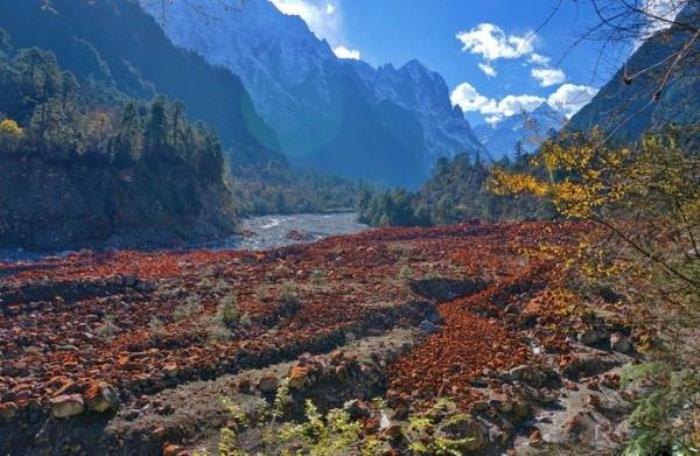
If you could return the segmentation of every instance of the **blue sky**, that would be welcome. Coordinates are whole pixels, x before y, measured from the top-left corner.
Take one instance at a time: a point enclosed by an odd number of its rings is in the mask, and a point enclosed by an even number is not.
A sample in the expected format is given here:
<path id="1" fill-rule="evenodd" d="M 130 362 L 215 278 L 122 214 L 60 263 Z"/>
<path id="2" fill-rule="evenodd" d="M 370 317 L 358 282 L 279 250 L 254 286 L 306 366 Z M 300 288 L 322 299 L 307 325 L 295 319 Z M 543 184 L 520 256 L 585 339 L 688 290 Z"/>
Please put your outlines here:
<path id="1" fill-rule="evenodd" d="M 560 8 L 547 24 L 538 30 L 557 4 L 559 0 L 272 0 L 284 13 L 300 15 L 318 36 L 327 40 L 341 57 L 360 58 L 375 66 L 387 63 L 400 66 L 414 57 L 444 77 L 452 93 L 453 103 L 461 105 L 471 123 L 496 122 L 504 116 L 519 113 L 521 109 L 530 110 L 545 102 L 570 115 L 587 102 L 619 66 L 629 49 L 609 49 L 595 71 L 601 43 L 589 41 L 570 49 L 583 30 L 595 22 L 596 17 L 588 2 L 563 0 Z"/>

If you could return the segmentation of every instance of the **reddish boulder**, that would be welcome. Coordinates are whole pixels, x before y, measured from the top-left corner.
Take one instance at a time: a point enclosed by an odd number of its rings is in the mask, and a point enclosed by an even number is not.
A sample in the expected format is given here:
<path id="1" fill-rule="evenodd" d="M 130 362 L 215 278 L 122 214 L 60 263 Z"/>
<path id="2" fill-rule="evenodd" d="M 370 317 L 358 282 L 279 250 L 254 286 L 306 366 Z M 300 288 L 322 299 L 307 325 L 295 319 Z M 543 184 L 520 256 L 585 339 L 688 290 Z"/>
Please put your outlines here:
<path id="1" fill-rule="evenodd" d="M 289 386 L 291 389 L 295 389 L 299 390 L 304 388 L 308 384 L 309 377 L 311 370 L 309 366 L 304 366 L 297 364 L 290 369 L 288 377 L 289 377 Z"/>
<path id="2" fill-rule="evenodd" d="M 119 396 L 115 388 L 105 382 L 95 382 L 89 386 L 85 394 L 86 405 L 89 410 L 99 413 L 103 413 L 118 408 L 120 402 L 119 400 Z"/>

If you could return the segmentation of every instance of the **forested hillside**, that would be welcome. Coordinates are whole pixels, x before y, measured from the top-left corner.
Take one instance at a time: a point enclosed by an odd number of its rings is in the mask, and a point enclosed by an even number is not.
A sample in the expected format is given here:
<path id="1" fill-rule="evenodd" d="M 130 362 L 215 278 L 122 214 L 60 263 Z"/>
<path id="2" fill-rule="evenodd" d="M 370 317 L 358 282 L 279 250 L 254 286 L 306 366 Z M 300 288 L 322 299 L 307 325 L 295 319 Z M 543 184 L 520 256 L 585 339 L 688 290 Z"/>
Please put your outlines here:
<path id="1" fill-rule="evenodd" d="M 161 94 L 185 102 L 193 119 L 204 121 L 215 128 L 225 147 L 230 148 L 239 160 L 267 161 L 273 153 L 269 147 L 277 145 L 274 135 L 259 118 L 252 107 L 249 97 L 238 78 L 227 70 L 213 67 L 196 54 L 174 47 L 163 33 L 157 23 L 134 2 L 119 0 L 92 2 L 80 0 L 29 0 L 25 1 L 0 1 L 0 26 L 9 32 L 18 48 L 34 46 L 51 51 L 56 55 L 59 64 L 80 79 L 94 81 L 97 85 L 113 86 L 131 97 L 145 99 Z"/>
<path id="2" fill-rule="evenodd" d="M 175 47 L 163 33 L 159 25 L 134 2 L 123 0 L 88 2 L 80 0 L 29 0 L 21 2 L 0 1 L 0 26 L 9 32 L 16 47 L 37 47 L 54 53 L 58 64 L 75 75 L 75 79 L 83 88 L 92 87 L 94 96 L 101 97 L 105 105 L 110 105 L 119 92 L 134 99 L 149 100 L 158 94 L 181 101 L 192 119 L 201 120 L 214 129 L 220 138 L 224 157 L 231 172 L 226 174 L 235 195 L 235 211 L 241 215 L 325 210 L 354 206 L 356 186 L 349 181 L 296 170 L 290 166 L 281 152 L 276 136 L 257 115 L 239 78 L 227 69 L 214 67 L 197 54 Z"/>
<path id="3" fill-rule="evenodd" d="M 548 206 L 528 196 L 506 197 L 495 195 L 487 187 L 490 174 L 491 165 L 478 161 L 472 161 L 467 155 L 459 155 L 451 160 L 443 158 L 438 161 L 431 177 L 417 192 L 408 192 L 401 189 L 372 193 L 366 190 L 358 199 L 359 220 L 372 226 L 425 226 L 451 224 L 477 220 L 489 221 L 506 220 L 519 220 L 551 217 L 552 213 Z M 512 162 L 506 159 L 495 164 L 515 171 L 534 170 L 529 161 L 532 155 L 523 153 L 514 158 Z"/>
<path id="4" fill-rule="evenodd" d="M 234 209 L 230 191 L 224 182 L 225 162 L 216 134 L 202 123 L 191 124 L 186 117 L 185 106 L 179 102 L 171 103 L 159 96 L 150 103 L 131 101 L 119 91 L 99 85 L 81 84 L 73 74 L 60 67 L 53 54 L 35 48 L 13 49 L 8 33 L 0 32 L 0 175 L 0 246 L 51 249 L 90 245 L 135 245 L 168 243 L 200 237 L 211 237 L 232 233 Z"/>

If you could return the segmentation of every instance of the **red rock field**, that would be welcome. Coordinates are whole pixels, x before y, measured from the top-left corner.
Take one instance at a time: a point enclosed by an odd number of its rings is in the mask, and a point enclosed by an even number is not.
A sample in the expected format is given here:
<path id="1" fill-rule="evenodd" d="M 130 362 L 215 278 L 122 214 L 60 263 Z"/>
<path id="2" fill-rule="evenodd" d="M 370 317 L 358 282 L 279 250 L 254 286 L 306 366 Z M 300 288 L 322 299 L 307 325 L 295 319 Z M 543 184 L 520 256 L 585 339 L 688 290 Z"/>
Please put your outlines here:
<path id="1" fill-rule="evenodd" d="M 389 419 L 401 423 L 409 412 L 425 410 L 439 397 L 448 397 L 479 420 L 479 438 L 473 454 L 508 451 L 525 454 L 549 451 L 549 444 L 575 447 L 600 425 L 598 448 L 615 448 L 619 410 L 626 405 L 616 390 L 616 368 L 631 357 L 625 328 L 575 310 L 560 292 L 562 252 L 573 246 L 572 234 L 585 226 L 538 222 L 515 225 L 462 225 L 425 229 L 379 229 L 305 245 L 260 252 L 216 252 L 208 251 L 84 253 L 0 266 L 0 451 L 4 454 L 186 454 L 212 443 L 218 429 L 228 421 L 219 399 L 227 396 L 245 408 L 258 401 L 270 400 L 282 379 L 288 378 L 295 398 L 310 398 L 322 407 L 338 407 L 350 400 L 368 401 L 379 396 L 386 398 Z M 405 446 L 392 440 L 385 454 L 410 454 Z M 373 430 L 368 433 L 387 433 L 387 425 Z M 241 441 L 254 452 L 254 443 Z"/>

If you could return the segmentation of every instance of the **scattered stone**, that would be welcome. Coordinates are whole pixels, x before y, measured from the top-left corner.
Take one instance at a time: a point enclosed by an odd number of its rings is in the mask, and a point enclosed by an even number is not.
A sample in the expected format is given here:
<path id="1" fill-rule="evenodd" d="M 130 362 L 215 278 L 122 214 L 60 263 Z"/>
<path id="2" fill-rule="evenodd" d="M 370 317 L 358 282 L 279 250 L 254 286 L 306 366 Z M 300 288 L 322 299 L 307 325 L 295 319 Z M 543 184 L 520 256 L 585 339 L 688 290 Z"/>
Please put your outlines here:
<path id="1" fill-rule="evenodd" d="M 66 418 L 84 413 L 85 409 L 85 405 L 82 396 L 78 394 L 73 394 L 69 395 L 64 395 L 58 396 L 50 400 L 51 412 L 55 418 Z"/>
<path id="2" fill-rule="evenodd" d="M 597 378 L 594 378 L 592 379 L 586 383 L 587 388 L 590 390 L 596 391 L 600 391 L 600 389 L 599 382 Z"/>
<path id="3" fill-rule="evenodd" d="M 529 436 L 529 441 L 530 445 L 535 446 L 539 446 L 542 442 L 542 436 L 540 431 L 537 427 L 531 433 Z"/>
<path id="4" fill-rule="evenodd" d="M 556 388 L 561 387 L 561 380 L 559 374 L 554 370 L 546 366 L 524 365 L 520 365 L 510 370 L 507 375 L 511 381 L 519 381 L 530 385 L 537 388 L 545 386 L 550 386 Z"/>
<path id="5" fill-rule="evenodd" d="M 178 456 L 181 452 L 184 449 L 178 445 L 170 443 L 166 443 L 163 445 L 162 452 L 162 456 Z"/>
<path id="6" fill-rule="evenodd" d="M 371 411 L 365 402 L 357 399 L 353 399 L 346 402 L 343 407 L 346 412 L 350 415 L 351 420 L 355 421 L 360 419 L 367 418 L 371 417 Z"/>
<path id="7" fill-rule="evenodd" d="M 506 306 L 503 311 L 505 315 L 518 315 L 520 312 L 520 306 L 517 304 L 513 303 Z"/>
<path id="8" fill-rule="evenodd" d="M 532 406 L 528 401 L 521 399 L 515 398 L 513 399 L 501 401 L 496 408 L 499 414 L 509 416 L 516 422 L 521 422 L 532 414 Z"/>
<path id="9" fill-rule="evenodd" d="M 438 311 L 434 308 L 431 308 L 426 315 L 426 320 L 437 325 L 439 325 L 443 324 L 444 320 Z"/>
<path id="10" fill-rule="evenodd" d="M 7 420 L 14 418 L 18 410 L 17 404 L 13 402 L 7 402 L 5 403 L 0 403 L 0 417 L 1 417 Z"/>
<path id="11" fill-rule="evenodd" d="M 595 394 L 590 394 L 586 399 L 586 403 L 595 409 L 599 409 L 601 406 L 601 401 L 599 396 Z"/>
<path id="12" fill-rule="evenodd" d="M 238 382 L 237 387 L 238 392 L 243 393 L 249 393 L 251 390 L 252 386 L 251 382 L 249 378 L 243 378 Z"/>
<path id="13" fill-rule="evenodd" d="M 382 410 L 380 413 L 380 418 L 379 427 L 381 431 L 388 429 L 392 424 L 392 422 L 388 415 L 386 411 Z"/>
<path id="14" fill-rule="evenodd" d="M 470 380 L 469 381 L 470 385 L 475 388 L 482 388 L 480 389 L 486 388 L 490 385 L 488 383 L 485 379 L 481 378 L 475 378 Z"/>
<path id="15" fill-rule="evenodd" d="M 633 347 L 630 338 L 620 333 L 615 333 L 610 336 L 610 348 L 615 351 L 623 353 L 627 353 L 631 352 Z"/>
<path id="16" fill-rule="evenodd" d="M 597 346 L 603 342 L 609 337 L 609 333 L 603 330 L 593 329 L 594 330 L 589 330 L 579 333 L 577 337 L 578 341 L 583 344 L 589 346 Z"/>
<path id="17" fill-rule="evenodd" d="M 583 412 L 578 412 L 577 414 L 573 415 L 565 421 L 562 427 L 563 437 L 562 441 L 571 444 L 580 443 L 582 434 L 586 434 L 591 428 L 592 421 L 589 415 Z"/>
<path id="18" fill-rule="evenodd" d="M 570 391 L 578 391 L 579 389 L 578 385 L 574 382 L 567 380 L 565 382 L 565 388 Z"/>
<path id="19" fill-rule="evenodd" d="M 437 434 L 447 437 L 454 440 L 459 440 L 461 444 L 457 451 L 466 452 L 473 452 L 482 449 L 488 444 L 488 440 L 486 430 L 483 425 L 473 418 L 466 415 L 458 415 L 442 424 L 437 428 Z"/>
<path id="20" fill-rule="evenodd" d="M 618 390 L 620 387 L 620 376 L 617 374 L 605 374 L 601 380 L 600 384 L 611 389 Z"/>
<path id="21" fill-rule="evenodd" d="M 92 384 L 85 393 L 85 397 L 87 409 L 99 413 L 104 413 L 110 410 L 116 410 L 119 406 L 120 402 L 117 390 L 106 382 L 98 382 Z"/>
<path id="22" fill-rule="evenodd" d="M 168 377 L 177 377 L 179 371 L 176 363 L 167 363 L 163 366 L 163 370 Z"/>
<path id="23" fill-rule="evenodd" d="M 269 393 L 267 394 L 275 393 L 278 388 L 279 384 L 278 378 L 273 375 L 268 373 L 263 376 L 259 381 L 257 386 L 260 391 L 264 393 Z"/>
<path id="24" fill-rule="evenodd" d="M 435 278 L 431 279 L 411 280 L 410 283 L 411 290 L 415 293 L 426 298 L 440 302 L 448 301 L 461 296 L 465 296 L 479 291 L 486 286 L 485 282 L 478 279 L 474 280 L 466 279 L 460 280 L 445 278 Z"/>
<path id="25" fill-rule="evenodd" d="M 138 291 L 144 293 L 148 293 L 154 291 L 156 287 L 153 284 L 145 282 L 141 282 L 139 281 L 135 286 L 134 288 Z"/>
<path id="26" fill-rule="evenodd" d="M 603 373 L 623 363 L 619 360 L 603 356 L 603 353 L 582 354 L 576 357 L 572 360 L 563 368 L 562 372 L 565 377 L 571 380 L 578 381 L 582 378 L 594 376 Z"/>
<path id="27" fill-rule="evenodd" d="M 300 390 L 304 388 L 308 383 L 309 377 L 311 370 L 309 366 L 304 366 L 297 364 L 291 368 L 288 375 L 289 381 L 289 387 L 292 389 Z"/>
<path id="28" fill-rule="evenodd" d="M 472 404 L 472 410 L 476 411 L 477 412 L 484 412 L 488 410 L 489 408 L 489 403 L 486 401 L 481 400 L 483 401 L 477 401 Z"/>
<path id="29" fill-rule="evenodd" d="M 385 435 L 392 440 L 398 440 L 404 437 L 402 426 L 397 423 L 393 423 L 384 429 Z"/>
<path id="30" fill-rule="evenodd" d="M 124 276 L 124 285 L 128 287 L 134 287 L 138 281 L 137 275 L 133 274 L 128 274 Z"/>

